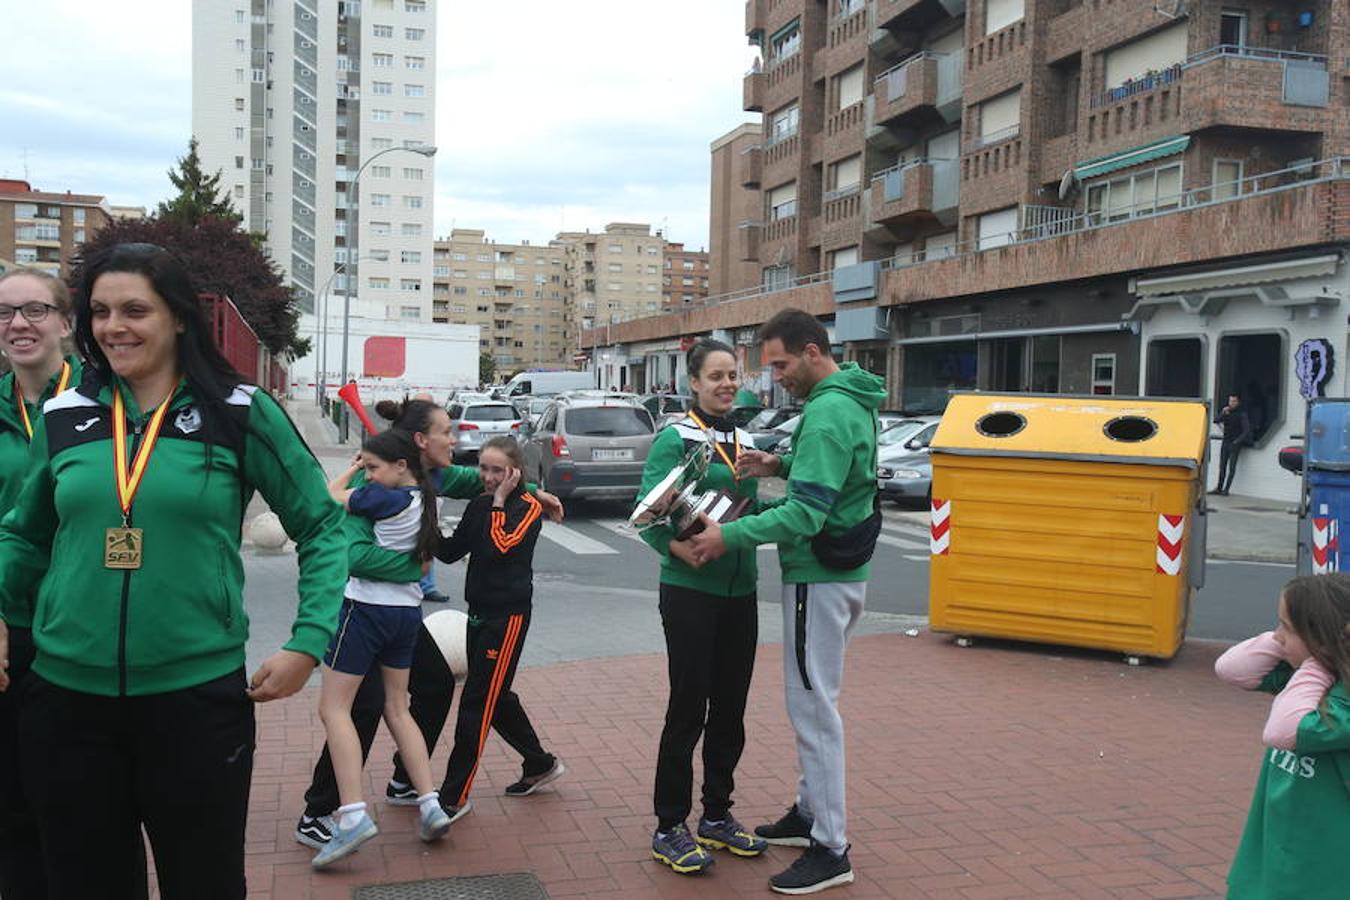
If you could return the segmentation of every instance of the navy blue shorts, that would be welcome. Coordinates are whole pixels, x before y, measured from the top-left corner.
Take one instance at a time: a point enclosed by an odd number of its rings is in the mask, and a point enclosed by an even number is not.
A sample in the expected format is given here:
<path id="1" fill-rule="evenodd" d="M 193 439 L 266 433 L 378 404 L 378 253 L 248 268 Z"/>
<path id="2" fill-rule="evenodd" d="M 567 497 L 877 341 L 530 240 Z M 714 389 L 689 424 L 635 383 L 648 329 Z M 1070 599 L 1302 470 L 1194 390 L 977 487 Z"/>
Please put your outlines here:
<path id="1" fill-rule="evenodd" d="M 396 669 L 409 669 L 422 620 L 421 611 L 418 607 L 391 606 L 363 603 L 345 598 L 339 614 L 337 631 L 322 661 L 335 671 L 360 676 L 366 675 L 375 664 Z"/>

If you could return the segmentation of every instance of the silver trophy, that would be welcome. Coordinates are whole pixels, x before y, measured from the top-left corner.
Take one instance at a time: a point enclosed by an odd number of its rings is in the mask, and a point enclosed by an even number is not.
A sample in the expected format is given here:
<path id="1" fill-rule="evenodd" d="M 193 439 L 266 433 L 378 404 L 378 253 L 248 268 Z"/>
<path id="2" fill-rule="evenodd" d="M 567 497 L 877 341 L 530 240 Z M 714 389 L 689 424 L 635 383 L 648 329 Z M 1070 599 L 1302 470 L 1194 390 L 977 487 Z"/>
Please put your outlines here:
<path id="1" fill-rule="evenodd" d="M 738 496 L 724 489 L 700 490 L 699 483 L 707 473 L 712 451 L 711 445 L 705 444 L 691 450 L 680 464 L 676 466 L 640 500 L 628 522 L 640 530 L 660 525 L 668 525 L 676 531 L 676 540 L 684 540 L 704 529 L 698 515 L 705 514 L 720 525 L 737 519 L 750 506 L 751 498 Z"/>

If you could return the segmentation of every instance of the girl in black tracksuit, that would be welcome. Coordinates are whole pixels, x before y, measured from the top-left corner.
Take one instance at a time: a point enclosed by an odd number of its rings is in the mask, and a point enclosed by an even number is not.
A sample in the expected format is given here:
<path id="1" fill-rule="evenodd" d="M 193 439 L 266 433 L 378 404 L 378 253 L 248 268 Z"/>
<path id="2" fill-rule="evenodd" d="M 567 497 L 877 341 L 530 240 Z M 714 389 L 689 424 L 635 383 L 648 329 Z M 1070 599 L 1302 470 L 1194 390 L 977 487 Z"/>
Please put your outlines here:
<path id="1" fill-rule="evenodd" d="M 497 438 L 486 442 L 479 455 L 480 473 L 487 491 L 469 502 L 452 537 L 443 538 L 437 557 L 448 565 L 469 554 L 465 591 L 469 617 L 467 633 L 468 670 L 462 692 L 453 745 L 440 795 L 441 801 L 454 820 L 470 810 L 469 792 L 494 718 L 523 743 L 525 777 L 506 791 L 520 796 L 563 773 L 562 762 L 544 751 L 519 700 L 511 688 L 532 613 L 532 559 L 542 523 L 542 506 L 521 484 L 521 450 L 512 438 Z"/>

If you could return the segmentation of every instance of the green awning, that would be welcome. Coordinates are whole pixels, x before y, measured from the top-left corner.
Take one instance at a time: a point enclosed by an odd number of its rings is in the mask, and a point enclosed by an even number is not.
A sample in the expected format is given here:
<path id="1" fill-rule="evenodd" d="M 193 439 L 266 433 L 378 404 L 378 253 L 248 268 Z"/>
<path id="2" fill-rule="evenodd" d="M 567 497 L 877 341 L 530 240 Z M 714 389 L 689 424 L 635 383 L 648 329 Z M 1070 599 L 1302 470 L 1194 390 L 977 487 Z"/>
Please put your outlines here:
<path id="1" fill-rule="evenodd" d="M 1076 164 L 1073 171 L 1076 178 L 1082 181 L 1121 169 L 1181 153 L 1187 148 L 1190 139 L 1189 135 L 1181 135 L 1167 138 L 1124 151 L 1084 161 Z"/>

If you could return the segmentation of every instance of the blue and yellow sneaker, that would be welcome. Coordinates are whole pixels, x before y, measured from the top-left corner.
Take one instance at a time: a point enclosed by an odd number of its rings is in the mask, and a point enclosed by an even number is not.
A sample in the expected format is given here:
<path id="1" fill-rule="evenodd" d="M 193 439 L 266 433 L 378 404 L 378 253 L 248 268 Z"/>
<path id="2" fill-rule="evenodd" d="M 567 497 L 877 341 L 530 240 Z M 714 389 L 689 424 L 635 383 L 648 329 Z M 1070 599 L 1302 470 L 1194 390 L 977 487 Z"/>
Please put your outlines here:
<path id="1" fill-rule="evenodd" d="M 752 857 L 760 855 L 767 847 L 767 841 L 750 832 L 741 824 L 728 814 L 724 820 L 712 822 L 704 818 L 700 820 L 697 831 L 697 843 L 708 848 L 726 850 L 734 855 L 742 857 Z"/>
<path id="2" fill-rule="evenodd" d="M 711 854 L 696 842 L 686 826 L 682 823 L 665 833 L 658 831 L 654 833 L 652 844 L 652 856 L 679 874 L 694 874 L 704 871 L 714 863 Z"/>

